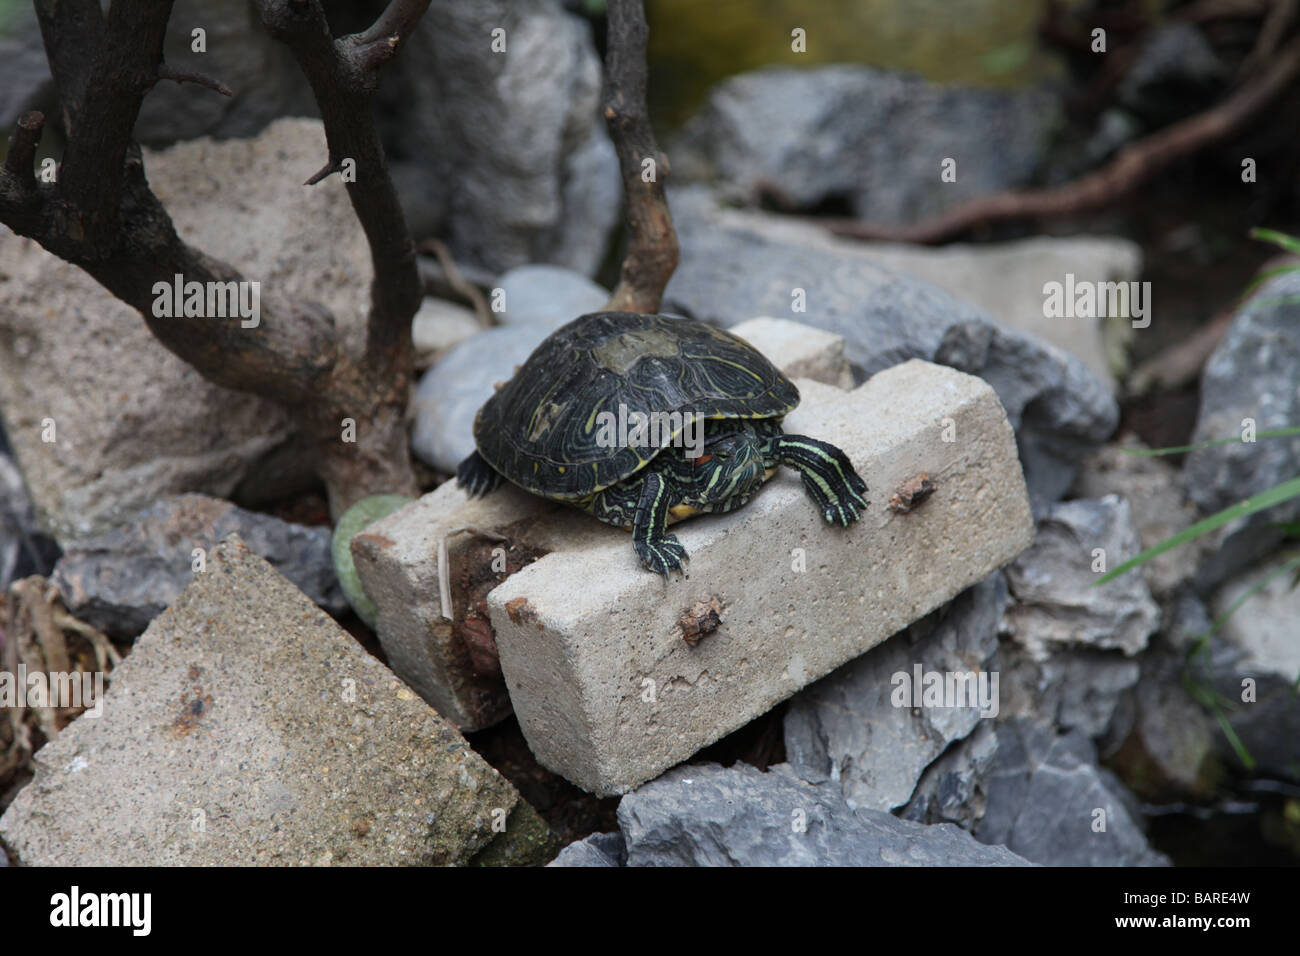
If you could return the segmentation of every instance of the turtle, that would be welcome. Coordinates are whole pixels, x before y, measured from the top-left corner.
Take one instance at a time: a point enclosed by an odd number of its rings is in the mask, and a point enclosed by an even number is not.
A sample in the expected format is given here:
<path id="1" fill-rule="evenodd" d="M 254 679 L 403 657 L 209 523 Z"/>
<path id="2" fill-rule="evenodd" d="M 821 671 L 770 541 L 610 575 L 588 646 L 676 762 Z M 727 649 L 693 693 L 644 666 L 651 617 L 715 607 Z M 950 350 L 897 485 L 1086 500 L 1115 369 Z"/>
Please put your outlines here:
<path id="1" fill-rule="evenodd" d="M 846 528 L 866 512 L 866 485 L 843 450 L 824 441 L 782 432 L 782 419 L 801 401 L 797 387 L 762 354 L 742 338 L 701 321 L 648 313 L 606 311 L 582 315 L 551 333 L 477 412 L 473 432 L 476 449 L 457 466 L 457 482 L 472 497 L 486 495 L 506 480 L 535 495 L 572 505 L 611 525 L 631 531 L 634 550 L 643 566 L 668 578 L 672 570 L 682 573 L 688 553 L 667 525 L 696 514 L 729 512 L 747 503 L 779 465 L 795 468 L 825 521 Z"/>

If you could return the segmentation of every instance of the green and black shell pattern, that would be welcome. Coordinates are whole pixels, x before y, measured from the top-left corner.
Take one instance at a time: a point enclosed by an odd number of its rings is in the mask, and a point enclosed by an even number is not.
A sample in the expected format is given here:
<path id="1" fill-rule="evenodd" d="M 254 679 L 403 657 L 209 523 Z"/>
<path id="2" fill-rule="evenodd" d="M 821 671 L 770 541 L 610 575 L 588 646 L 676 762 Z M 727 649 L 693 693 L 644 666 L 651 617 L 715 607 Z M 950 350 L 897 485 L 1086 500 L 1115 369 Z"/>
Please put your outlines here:
<path id="1" fill-rule="evenodd" d="M 797 388 L 760 353 L 738 336 L 697 321 L 630 312 L 603 312 L 581 316 L 554 332 L 483 406 L 475 419 L 474 435 L 479 454 L 500 474 L 532 493 L 554 499 L 576 501 L 615 484 L 644 468 L 675 437 L 671 434 L 660 435 L 660 447 L 606 447 L 598 442 L 600 414 L 608 411 L 617 421 L 622 403 L 626 413 L 693 413 L 709 419 L 780 419 L 800 402 Z"/>

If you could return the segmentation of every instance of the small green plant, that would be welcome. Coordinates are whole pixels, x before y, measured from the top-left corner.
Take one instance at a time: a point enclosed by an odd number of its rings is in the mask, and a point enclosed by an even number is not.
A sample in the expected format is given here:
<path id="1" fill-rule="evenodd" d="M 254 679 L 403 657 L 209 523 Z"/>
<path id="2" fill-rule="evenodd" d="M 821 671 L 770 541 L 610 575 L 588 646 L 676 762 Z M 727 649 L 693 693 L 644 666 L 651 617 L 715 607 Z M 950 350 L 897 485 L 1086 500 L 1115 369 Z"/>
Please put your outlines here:
<path id="1" fill-rule="evenodd" d="M 1281 575 L 1294 571 L 1293 587 L 1300 583 L 1300 554 L 1292 556 L 1233 601 L 1205 632 L 1195 637 L 1187 652 L 1182 675 L 1183 684 L 1192 697 L 1212 712 L 1235 753 L 1248 772 L 1254 770 L 1255 760 L 1229 722 L 1227 708 L 1232 702 L 1218 692 L 1200 676 L 1198 665 L 1208 658 L 1212 638 L 1241 606 Z M 1262 492 L 1244 499 L 1198 522 L 1145 550 L 1101 577 L 1093 586 L 1100 586 L 1148 562 L 1162 554 L 1238 519 L 1273 507 L 1300 496 L 1300 475 Z M 1121 449 L 1127 453 L 1142 456 L 1155 456 L 1180 454 L 1244 440 L 1240 435 L 1190 445 L 1153 449 Z M 1252 238 L 1271 243 L 1289 253 L 1300 255 L 1300 238 L 1276 231 L 1256 228 L 1250 233 Z M 1243 298 L 1248 297 L 1264 283 L 1280 275 L 1300 271 L 1300 263 L 1265 270 L 1247 286 Z M 1300 435 L 1300 426 L 1257 432 L 1257 440 Z M 1300 538 L 1300 522 L 1280 522 L 1271 525 L 1289 538 Z M 1256 300 L 1251 305 L 1300 303 L 1300 295 Z M 1292 688 L 1300 695 L 1300 675 Z"/>

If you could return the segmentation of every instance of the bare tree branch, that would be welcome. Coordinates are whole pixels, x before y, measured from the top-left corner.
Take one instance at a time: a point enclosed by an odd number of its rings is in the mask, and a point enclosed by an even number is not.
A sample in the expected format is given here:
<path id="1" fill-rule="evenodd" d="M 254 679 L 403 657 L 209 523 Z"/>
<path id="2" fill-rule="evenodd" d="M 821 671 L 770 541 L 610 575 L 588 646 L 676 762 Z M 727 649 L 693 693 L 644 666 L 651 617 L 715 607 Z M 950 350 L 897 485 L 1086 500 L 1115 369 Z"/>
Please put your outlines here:
<path id="1" fill-rule="evenodd" d="M 669 171 L 668 158 L 659 152 L 649 119 L 646 101 L 647 78 L 646 47 L 648 32 L 641 0 L 611 0 L 608 4 L 608 29 L 604 115 L 619 158 L 625 201 L 625 212 L 629 233 L 628 246 L 618 283 L 606 308 L 617 311 L 658 312 L 663 292 L 678 263 L 679 246 L 662 184 Z M 647 159 L 653 160 L 653 176 L 645 166 Z"/>
<path id="2" fill-rule="evenodd" d="M 173 81 L 179 84 L 188 82 L 205 87 L 228 97 L 234 96 L 233 90 L 223 83 L 198 72 L 177 70 L 164 63 L 158 67 L 157 75 L 159 79 Z"/>
<path id="3" fill-rule="evenodd" d="M 259 0 L 258 5 L 266 27 L 289 47 L 312 86 L 325 127 L 330 157 L 324 175 L 350 158 L 355 164 L 355 179 L 347 182 L 348 195 L 369 241 L 374 269 L 367 347 L 369 360 L 396 366 L 402 353 L 407 364 L 411 361 L 410 323 L 422 295 L 414 247 L 395 189 L 388 174 L 385 156 L 372 116 L 371 99 L 377 84 L 374 58 L 367 52 L 374 43 L 363 39 L 377 34 L 402 38 L 392 46 L 395 52 L 428 6 L 429 0 L 394 0 L 371 28 L 363 34 L 332 40 L 319 0 Z"/>
<path id="4" fill-rule="evenodd" d="M 78 113 L 73 117 L 59 178 L 61 194 L 80 218 L 79 226 L 87 243 L 98 253 L 105 253 L 113 240 L 122 199 L 122 171 L 141 103 L 155 82 L 163 59 L 163 42 L 172 6 L 171 0 L 158 0 L 152 3 L 113 3 L 110 8 L 103 40 L 94 56 Z"/>
<path id="5" fill-rule="evenodd" d="M 246 281 L 239 271 L 185 244 L 146 179 L 139 150 L 130 137 L 144 96 L 160 79 L 193 82 L 228 94 L 224 85 L 198 74 L 173 70 L 163 62 L 163 44 L 172 0 L 114 1 L 105 21 L 96 0 L 36 0 L 48 56 L 62 102 L 69 137 L 57 183 L 39 183 L 31 172 L 44 118 L 30 113 L 18 122 L 9 159 L 0 170 L 0 221 L 91 275 L 118 298 L 140 310 L 155 338 L 213 382 L 286 404 L 313 445 L 336 515 L 366 493 L 416 491 L 404 426 L 412 363 L 410 323 L 422 294 L 414 248 L 390 179 L 371 113 L 377 65 L 391 59 L 423 12 L 429 0 L 395 0 L 371 29 L 377 40 L 332 39 L 318 0 L 260 0 L 265 23 L 291 47 L 313 87 L 325 126 L 331 160 L 321 176 L 353 160 L 357 176 L 346 187 L 371 249 L 374 268 L 366 354 L 345 355 L 331 315 L 317 305 L 284 299 L 271 290 L 262 297 L 260 323 L 245 328 L 238 318 L 153 314 L 157 282 L 225 283 Z M 342 441 L 343 420 L 356 422 L 356 441 Z"/>
<path id="6" fill-rule="evenodd" d="M 836 234 L 852 238 L 920 243 L 938 243 L 978 225 L 1022 219 L 1036 219 L 1071 215 L 1105 206 L 1128 194 L 1158 172 L 1184 156 L 1231 136 L 1300 75 L 1300 37 L 1295 37 L 1285 49 L 1273 58 L 1267 69 L 1217 106 L 1160 130 L 1124 148 L 1112 161 L 1083 177 L 1058 187 L 1009 191 L 971 200 L 928 220 L 896 226 L 849 220 L 813 220 Z"/>

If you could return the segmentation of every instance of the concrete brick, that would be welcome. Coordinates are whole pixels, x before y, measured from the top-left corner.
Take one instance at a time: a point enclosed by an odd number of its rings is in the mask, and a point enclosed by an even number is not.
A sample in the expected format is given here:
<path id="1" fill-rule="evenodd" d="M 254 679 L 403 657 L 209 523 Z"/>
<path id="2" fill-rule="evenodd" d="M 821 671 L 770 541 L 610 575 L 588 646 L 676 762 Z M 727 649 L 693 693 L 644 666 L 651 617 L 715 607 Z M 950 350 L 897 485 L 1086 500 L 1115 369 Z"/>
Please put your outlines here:
<path id="1" fill-rule="evenodd" d="M 928 362 L 911 361 L 880 373 L 851 393 L 799 379 L 804 401 L 787 419 L 787 431 L 813 434 L 843 447 L 868 483 L 871 506 L 863 520 L 847 531 L 822 524 L 795 473 L 783 468 L 747 506 L 729 515 L 696 518 L 673 528 L 691 555 L 688 577 L 667 582 L 640 569 L 627 535 L 580 516 L 552 515 L 535 527 L 552 545 L 551 553 L 509 577 L 486 597 L 502 668 L 523 732 L 539 761 L 592 793 L 621 794 L 678 763 L 933 610 L 1014 557 L 1032 542 L 1033 524 L 1012 430 L 994 390 L 981 380 Z M 937 492 L 910 514 L 895 514 L 887 505 L 896 488 L 923 472 L 937 483 Z M 685 641 L 679 620 L 697 603 L 717 600 L 723 623 L 692 646 Z M 942 440 L 947 425 L 954 441 Z"/>
<path id="2" fill-rule="evenodd" d="M 806 378 L 843 389 L 852 389 L 853 375 L 844 350 L 844 341 L 841 336 L 785 319 L 769 317 L 759 317 L 731 326 L 730 331 L 743 338 L 766 356 L 790 378 Z"/>
<path id="3" fill-rule="evenodd" d="M 367 594 L 379 608 L 377 633 L 391 667 L 443 716 L 465 732 L 482 729 L 508 716 L 512 706 L 502 677 L 475 672 L 469 651 L 455 626 L 441 616 L 437 542 L 452 529 L 469 526 L 492 529 L 513 528 L 515 538 L 526 528 L 528 545 L 543 550 L 573 547 L 583 534 L 610 531 L 590 519 L 524 493 L 508 485 L 484 499 L 472 502 L 450 481 L 409 506 L 376 523 L 353 541 L 353 557 Z M 785 320 L 759 318 L 733 328 L 790 376 L 803 375 L 831 384 L 851 382 L 841 337 Z M 457 537 L 447 542 L 451 572 L 464 567 L 471 538 Z"/>
<path id="4" fill-rule="evenodd" d="M 545 861 L 555 854 L 546 826 L 509 783 L 472 750 L 460 735 L 266 562 L 233 537 L 212 551 L 207 568 L 152 625 L 112 673 L 100 716 L 82 715 L 36 754 L 36 774 L 0 819 L 0 839 L 22 865 L 382 865 Z M 494 823 L 505 816 L 505 832 L 495 833 Z"/>

